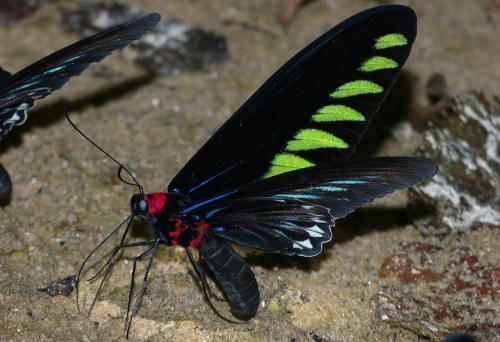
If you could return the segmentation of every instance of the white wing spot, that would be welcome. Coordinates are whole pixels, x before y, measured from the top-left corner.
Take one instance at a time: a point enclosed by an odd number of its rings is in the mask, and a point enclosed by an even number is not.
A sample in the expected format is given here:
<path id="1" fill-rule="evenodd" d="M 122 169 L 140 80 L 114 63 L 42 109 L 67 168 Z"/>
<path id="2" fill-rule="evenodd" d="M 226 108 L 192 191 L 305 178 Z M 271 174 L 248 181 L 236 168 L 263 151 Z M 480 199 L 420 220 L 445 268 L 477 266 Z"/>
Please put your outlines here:
<path id="1" fill-rule="evenodd" d="M 309 239 L 307 239 L 303 241 L 294 241 L 293 245 L 293 249 L 294 248 L 302 250 L 305 248 L 310 249 L 312 249 L 312 245 Z"/>
<path id="2" fill-rule="evenodd" d="M 21 117 L 17 114 L 19 113 L 15 112 L 14 113 L 9 119 L 5 120 L 5 123 L 10 124 L 15 124 L 21 120 Z"/>
<path id="3" fill-rule="evenodd" d="M 322 237 L 323 235 L 323 230 L 322 230 L 317 226 L 319 225 L 315 225 L 313 226 L 308 228 L 304 228 L 310 237 Z"/>
<path id="4" fill-rule="evenodd" d="M 19 105 L 16 109 L 19 111 L 21 111 L 29 108 L 29 104 L 27 103 L 23 103 Z"/>

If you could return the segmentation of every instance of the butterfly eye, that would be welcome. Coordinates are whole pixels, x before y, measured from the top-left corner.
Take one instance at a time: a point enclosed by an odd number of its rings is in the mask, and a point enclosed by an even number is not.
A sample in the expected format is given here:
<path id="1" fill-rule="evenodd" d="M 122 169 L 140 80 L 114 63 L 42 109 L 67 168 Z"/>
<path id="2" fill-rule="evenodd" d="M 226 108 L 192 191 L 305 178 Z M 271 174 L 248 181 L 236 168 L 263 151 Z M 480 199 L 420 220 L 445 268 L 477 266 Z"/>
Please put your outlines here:
<path id="1" fill-rule="evenodd" d="M 138 205 L 140 211 L 142 212 L 146 211 L 147 207 L 147 202 L 145 200 L 141 200 Z"/>

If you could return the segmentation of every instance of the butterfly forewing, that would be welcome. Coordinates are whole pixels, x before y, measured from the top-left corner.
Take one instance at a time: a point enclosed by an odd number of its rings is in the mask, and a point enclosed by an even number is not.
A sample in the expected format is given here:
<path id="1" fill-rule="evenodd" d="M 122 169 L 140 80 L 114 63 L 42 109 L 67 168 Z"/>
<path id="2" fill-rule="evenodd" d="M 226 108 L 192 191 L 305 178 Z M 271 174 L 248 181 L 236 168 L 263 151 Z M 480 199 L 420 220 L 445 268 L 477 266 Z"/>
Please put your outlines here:
<path id="1" fill-rule="evenodd" d="M 184 193 L 197 200 L 252 182 L 300 169 L 347 159 L 353 152 L 373 115 L 377 111 L 395 80 L 409 53 L 416 34 L 416 18 L 413 10 L 403 6 L 384 6 L 365 11 L 347 20 L 322 36 L 294 57 L 273 75 L 216 133 L 186 165 L 170 184 L 169 191 Z"/>
<path id="2" fill-rule="evenodd" d="M 161 17 L 157 14 L 153 13 L 140 18 L 93 35 L 64 48 L 44 58 L 11 76 L 8 72 L 1 70 L 0 77 L 0 138 L 4 135 L 15 125 L 22 124 L 26 118 L 26 110 L 32 107 L 36 99 L 43 98 L 62 87 L 71 77 L 78 75 L 92 63 L 98 62 L 116 50 L 124 47 L 132 41 L 137 39 L 156 26 Z"/>

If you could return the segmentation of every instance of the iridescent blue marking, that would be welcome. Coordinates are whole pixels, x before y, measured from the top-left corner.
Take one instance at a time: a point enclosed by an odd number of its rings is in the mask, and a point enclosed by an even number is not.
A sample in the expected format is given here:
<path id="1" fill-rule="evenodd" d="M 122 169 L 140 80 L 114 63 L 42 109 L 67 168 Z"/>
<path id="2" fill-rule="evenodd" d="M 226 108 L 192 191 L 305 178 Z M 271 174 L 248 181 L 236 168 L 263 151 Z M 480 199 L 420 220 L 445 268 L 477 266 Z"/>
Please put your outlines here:
<path id="1" fill-rule="evenodd" d="M 281 224 L 287 227 L 294 228 L 300 228 L 299 226 L 292 222 L 288 221 L 282 221 Z"/>
<path id="2" fill-rule="evenodd" d="M 56 72 L 65 68 L 67 66 L 61 66 L 51 69 L 48 70 L 43 73 L 45 75 L 51 74 Z"/>
<path id="3" fill-rule="evenodd" d="M 239 162 L 231 166 L 226 169 L 221 171 L 213 176 L 203 181 L 197 185 L 189 189 L 188 193 L 191 193 L 197 189 L 208 183 L 218 177 L 222 175 L 231 170 L 242 163 L 244 162 L 242 161 Z"/>
<path id="4" fill-rule="evenodd" d="M 43 75 L 36 75 L 34 76 L 30 79 L 32 83 L 36 83 L 34 82 L 38 83 L 40 80 L 42 76 Z"/>
<path id="5" fill-rule="evenodd" d="M 272 229 L 274 232 L 278 234 L 287 238 L 288 238 L 286 234 L 282 231 L 277 229 Z"/>
<path id="6" fill-rule="evenodd" d="M 225 228 L 223 227 L 214 227 L 211 229 L 218 232 L 222 232 L 225 231 Z"/>
<path id="7" fill-rule="evenodd" d="M 63 62 L 65 63 L 69 63 L 75 60 L 76 59 L 80 58 L 82 55 L 79 55 L 69 58 L 65 61 Z"/>
<path id="8" fill-rule="evenodd" d="M 360 185 L 367 184 L 368 182 L 364 180 L 340 180 L 338 181 L 331 181 L 326 183 L 326 184 L 330 185 Z"/>
<path id="9" fill-rule="evenodd" d="M 193 210 L 212 202 L 218 200 L 234 193 L 238 191 L 239 190 L 235 190 L 230 192 L 229 192 L 213 197 L 201 202 L 196 203 L 190 206 L 183 208 L 180 212 L 180 214 L 184 214 L 188 213 Z"/>
<path id="10" fill-rule="evenodd" d="M 213 216 L 213 215 L 226 208 L 226 207 L 222 208 L 218 208 L 208 212 L 205 216 L 205 218 L 209 218 Z"/>
<path id="11" fill-rule="evenodd" d="M 34 81 L 36 82 L 32 82 L 22 85 L 21 86 L 14 89 L 8 92 L 8 94 L 13 93 L 11 92 L 16 92 L 23 89 L 27 88 L 40 82 L 38 81 Z"/>
<path id="12" fill-rule="evenodd" d="M 345 188 L 331 186 L 318 186 L 313 188 L 321 191 L 332 192 L 339 192 L 348 190 Z"/>
<path id="13" fill-rule="evenodd" d="M 286 198 L 295 199 L 318 199 L 321 197 L 316 195 L 303 194 L 297 193 L 298 194 L 288 193 L 286 194 L 278 194 L 273 196 L 276 197 Z"/>

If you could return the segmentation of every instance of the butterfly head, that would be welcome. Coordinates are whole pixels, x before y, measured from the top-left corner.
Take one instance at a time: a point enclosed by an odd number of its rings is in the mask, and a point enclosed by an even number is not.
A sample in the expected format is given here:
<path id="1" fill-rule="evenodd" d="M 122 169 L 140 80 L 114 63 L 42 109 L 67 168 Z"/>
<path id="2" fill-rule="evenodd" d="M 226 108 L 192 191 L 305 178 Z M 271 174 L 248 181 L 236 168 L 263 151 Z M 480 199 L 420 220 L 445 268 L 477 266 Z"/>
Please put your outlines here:
<path id="1" fill-rule="evenodd" d="M 149 218 L 154 217 L 160 214 L 163 210 L 166 204 L 167 200 L 167 194 L 160 192 L 156 193 L 146 194 L 134 194 L 131 199 L 131 210 L 134 215 L 146 220 L 149 221 Z"/>

